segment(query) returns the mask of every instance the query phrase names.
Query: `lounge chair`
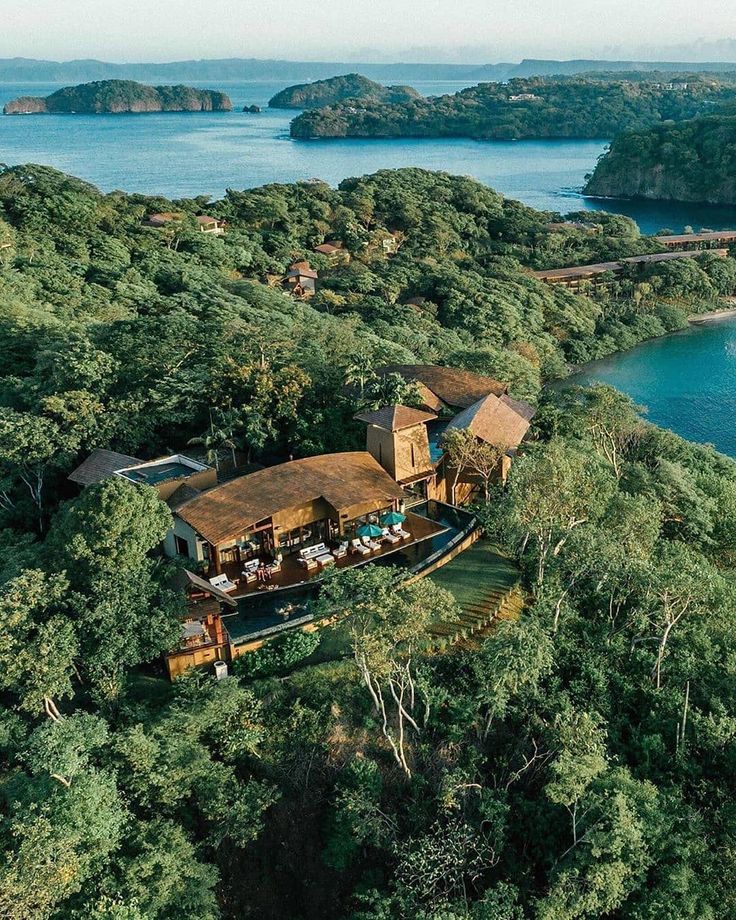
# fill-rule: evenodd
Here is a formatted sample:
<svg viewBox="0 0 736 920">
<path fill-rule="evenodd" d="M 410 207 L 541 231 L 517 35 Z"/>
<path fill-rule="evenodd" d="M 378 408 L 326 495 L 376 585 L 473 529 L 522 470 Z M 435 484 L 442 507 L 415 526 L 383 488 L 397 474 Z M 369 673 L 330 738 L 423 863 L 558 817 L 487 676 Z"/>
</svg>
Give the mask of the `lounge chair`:
<svg viewBox="0 0 736 920">
<path fill-rule="evenodd" d="M 227 575 L 223 573 L 209 579 L 210 584 L 214 587 L 227 593 L 231 592 L 237 589 L 237 583 L 230 581 Z"/>
<path fill-rule="evenodd" d="M 319 564 L 317 563 L 316 558 L 311 557 L 300 556 L 298 560 L 299 564 L 300 564 L 306 568 L 308 572 L 315 570 L 319 568 Z"/>
<path fill-rule="evenodd" d="M 340 559 L 346 557 L 348 552 L 349 544 L 347 541 L 341 543 L 336 549 L 332 550 L 332 554 L 336 559 Z"/>
<path fill-rule="evenodd" d="M 407 531 L 400 527 L 396 532 L 396 535 L 400 537 L 402 540 L 411 539 L 411 533 Z"/>
<path fill-rule="evenodd" d="M 382 535 L 382 539 L 392 544 L 400 542 L 401 538 L 397 534 L 391 533 L 387 527 L 383 528 Z"/>
<path fill-rule="evenodd" d="M 354 552 L 356 552 L 361 555 L 370 555 L 371 551 L 368 547 L 363 544 L 359 539 L 353 539 L 351 542 L 351 546 Z"/>
<path fill-rule="evenodd" d="M 249 584 L 257 581 L 257 576 L 255 570 L 244 569 L 241 575 L 246 584 Z"/>
</svg>

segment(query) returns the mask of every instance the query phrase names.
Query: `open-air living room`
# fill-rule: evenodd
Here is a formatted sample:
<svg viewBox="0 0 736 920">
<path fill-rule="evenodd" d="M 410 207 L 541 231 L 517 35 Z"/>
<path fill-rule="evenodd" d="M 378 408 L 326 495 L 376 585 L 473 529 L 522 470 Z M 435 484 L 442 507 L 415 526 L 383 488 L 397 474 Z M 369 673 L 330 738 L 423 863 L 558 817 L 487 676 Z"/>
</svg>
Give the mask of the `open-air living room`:
<svg viewBox="0 0 736 920">
<path fill-rule="evenodd" d="M 327 568 L 351 566 L 384 557 L 444 532 L 443 524 L 404 510 L 405 492 L 367 452 L 347 452 L 292 461 L 252 473 L 190 497 L 173 508 L 175 523 L 166 543 L 167 554 L 185 556 L 200 562 L 209 580 L 234 597 L 297 585 L 314 579 Z"/>
<path fill-rule="evenodd" d="M 256 546 L 245 556 L 221 563 L 228 582 L 237 586 L 231 592 L 231 596 L 238 598 L 266 591 L 292 587 L 319 578 L 327 568 L 346 568 L 372 561 L 403 551 L 442 533 L 447 529 L 444 525 L 418 514 L 387 511 L 383 514 L 372 514 L 351 522 L 342 535 L 335 533 L 324 538 L 320 535 L 329 532 L 329 521 L 315 522 L 320 526 L 302 528 L 302 541 L 275 555 Z M 404 519 L 395 525 L 388 526 L 383 522 L 390 514 Z"/>
</svg>

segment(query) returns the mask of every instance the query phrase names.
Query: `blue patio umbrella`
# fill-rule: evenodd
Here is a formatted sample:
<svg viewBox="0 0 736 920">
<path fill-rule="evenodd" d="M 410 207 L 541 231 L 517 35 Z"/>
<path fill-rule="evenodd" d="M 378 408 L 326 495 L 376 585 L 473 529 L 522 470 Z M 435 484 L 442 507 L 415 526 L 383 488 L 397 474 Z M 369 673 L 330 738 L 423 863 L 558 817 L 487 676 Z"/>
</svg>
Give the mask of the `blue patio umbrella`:
<svg viewBox="0 0 736 920">
<path fill-rule="evenodd" d="M 406 519 L 406 515 L 396 511 L 392 511 L 380 517 L 381 524 L 385 526 L 394 526 L 402 524 Z"/>
<path fill-rule="evenodd" d="M 382 528 L 374 524 L 369 523 L 359 526 L 356 532 L 359 537 L 373 538 L 382 536 Z"/>
</svg>

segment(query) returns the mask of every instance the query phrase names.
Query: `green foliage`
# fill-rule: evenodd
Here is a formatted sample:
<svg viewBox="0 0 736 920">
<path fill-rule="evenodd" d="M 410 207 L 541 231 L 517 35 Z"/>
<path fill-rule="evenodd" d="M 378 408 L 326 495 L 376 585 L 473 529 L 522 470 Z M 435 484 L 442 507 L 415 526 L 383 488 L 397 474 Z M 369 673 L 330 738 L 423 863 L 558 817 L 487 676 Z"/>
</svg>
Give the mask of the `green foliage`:
<svg viewBox="0 0 736 920">
<path fill-rule="evenodd" d="M 736 203 L 736 160 L 734 156 L 734 144 L 736 140 L 736 119 L 731 115 L 711 115 L 684 121 L 670 121 L 641 130 L 623 133 L 616 137 L 607 152 L 602 156 L 586 186 L 586 193 L 593 195 L 703 202 L 728 205 Z"/>
<path fill-rule="evenodd" d="M 305 112 L 291 123 L 292 137 L 438 137 L 457 136 L 490 139 L 509 139 L 555 137 L 609 138 L 626 129 L 641 128 L 667 120 L 682 120 L 707 111 L 709 106 L 733 103 L 734 91 L 729 81 L 710 80 L 698 75 L 687 76 L 682 88 L 673 90 L 651 78 L 629 81 L 620 76 L 600 74 L 564 78 L 554 77 L 516 78 L 504 83 L 482 83 L 451 95 L 409 99 L 391 104 L 365 99 L 358 106 L 352 101 L 325 101 L 326 108 Z"/>
<path fill-rule="evenodd" d="M 400 86 L 384 86 L 358 74 L 346 74 L 308 83 L 288 87 L 274 95 L 268 103 L 270 108 L 284 108 L 309 109 L 333 104 L 348 99 L 375 102 L 395 103 L 419 97 L 419 93 L 410 87 Z"/>
<path fill-rule="evenodd" d="M 321 643 L 319 632 L 298 631 L 285 634 L 269 641 L 261 648 L 238 659 L 235 663 L 234 670 L 237 675 L 249 679 L 269 677 L 287 673 L 295 666 L 313 653 Z"/>
</svg>

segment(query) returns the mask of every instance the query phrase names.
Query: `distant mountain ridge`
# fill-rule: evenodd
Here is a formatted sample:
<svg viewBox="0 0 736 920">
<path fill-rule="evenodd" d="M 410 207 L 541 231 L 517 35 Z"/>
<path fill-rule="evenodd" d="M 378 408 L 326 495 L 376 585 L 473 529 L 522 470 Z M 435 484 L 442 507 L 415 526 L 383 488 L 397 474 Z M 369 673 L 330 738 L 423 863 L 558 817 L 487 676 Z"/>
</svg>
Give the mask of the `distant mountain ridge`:
<svg viewBox="0 0 736 920">
<path fill-rule="evenodd" d="M 357 72 L 380 82 L 423 80 L 461 80 L 474 81 L 505 80 L 515 77 L 539 76 L 600 71 L 654 70 L 700 72 L 724 72 L 736 70 L 736 63 L 712 62 L 708 63 L 631 61 L 523 59 L 520 63 L 464 64 L 308 62 L 246 58 L 209 59 L 153 63 L 113 63 L 89 59 L 60 62 L 18 57 L 0 60 L 0 82 L 57 82 L 78 83 L 96 80 L 129 79 L 147 82 L 206 80 L 283 80 L 289 82 L 304 82 Z"/>
</svg>

